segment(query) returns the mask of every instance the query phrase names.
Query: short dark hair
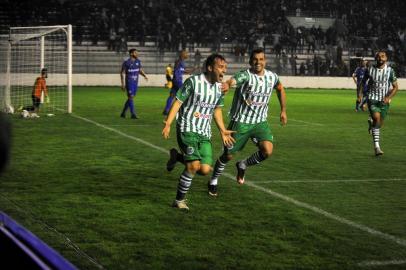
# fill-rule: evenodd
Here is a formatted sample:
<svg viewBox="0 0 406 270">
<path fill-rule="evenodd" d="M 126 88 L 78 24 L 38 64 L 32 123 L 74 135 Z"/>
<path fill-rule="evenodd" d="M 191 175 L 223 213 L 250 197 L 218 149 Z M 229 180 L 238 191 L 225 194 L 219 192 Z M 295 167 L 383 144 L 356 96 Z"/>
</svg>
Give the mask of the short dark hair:
<svg viewBox="0 0 406 270">
<path fill-rule="evenodd" d="M 135 51 L 137 51 L 137 49 L 133 48 L 128 51 L 129 53 L 130 54 L 131 54 Z"/>
<path fill-rule="evenodd" d="M 226 61 L 224 57 L 222 55 L 215 53 L 214 53 L 207 57 L 207 58 L 205 62 L 205 68 L 207 72 L 209 66 L 212 66 L 213 67 L 215 63 L 215 60 L 218 59 L 225 61 Z"/>
<path fill-rule="evenodd" d="M 42 68 L 41 70 L 41 74 L 43 74 L 47 73 L 47 68 Z"/>
<path fill-rule="evenodd" d="M 250 65 L 253 59 L 254 55 L 261 53 L 264 53 L 265 55 L 265 52 L 263 48 L 258 48 L 253 50 L 252 50 L 250 54 L 250 55 L 249 61 Z"/>
</svg>

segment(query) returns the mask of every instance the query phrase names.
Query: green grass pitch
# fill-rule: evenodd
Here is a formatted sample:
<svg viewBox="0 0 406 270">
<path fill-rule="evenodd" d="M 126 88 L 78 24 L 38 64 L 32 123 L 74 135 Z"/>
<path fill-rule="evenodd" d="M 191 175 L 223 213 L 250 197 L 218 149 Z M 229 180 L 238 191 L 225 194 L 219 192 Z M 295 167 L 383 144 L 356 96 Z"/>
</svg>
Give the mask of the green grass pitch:
<svg viewBox="0 0 406 270">
<path fill-rule="evenodd" d="M 246 185 L 238 186 L 234 179 L 235 172 L 234 161 L 226 169 L 226 175 L 219 179 L 219 198 L 211 198 L 206 193 L 208 177 L 196 176 L 187 197 L 190 212 L 183 212 L 170 207 L 175 195 L 178 178 L 183 168 L 180 164 L 170 173 L 166 172 L 167 150 L 177 145 L 174 125 L 169 140 L 163 140 L 161 134 L 163 117 L 161 113 L 168 94 L 163 88 L 140 88 L 135 102 L 140 120 L 119 117 L 126 96 L 118 87 L 74 87 L 74 114 L 58 114 L 54 117 L 43 116 L 37 119 L 23 119 L 17 116 L 12 116 L 13 144 L 10 164 L 0 178 L 0 209 L 45 241 L 80 269 L 241 269 L 406 269 L 406 92 L 400 91 L 392 101 L 389 115 L 381 132 L 381 146 L 385 154 L 377 159 L 374 155 L 372 141 L 367 131 L 367 112 L 354 112 L 355 90 L 287 89 L 288 126 L 279 126 L 279 105 L 275 94 L 272 98 L 269 119 L 275 139 L 273 157 L 258 166 L 247 169 Z M 218 132 L 213 123 L 213 151 L 216 158 L 221 152 Z M 246 157 L 256 149 L 253 144 L 249 144 L 234 160 Z M 229 108 L 233 92 L 226 96 L 225 111 Z"/>
</svg>

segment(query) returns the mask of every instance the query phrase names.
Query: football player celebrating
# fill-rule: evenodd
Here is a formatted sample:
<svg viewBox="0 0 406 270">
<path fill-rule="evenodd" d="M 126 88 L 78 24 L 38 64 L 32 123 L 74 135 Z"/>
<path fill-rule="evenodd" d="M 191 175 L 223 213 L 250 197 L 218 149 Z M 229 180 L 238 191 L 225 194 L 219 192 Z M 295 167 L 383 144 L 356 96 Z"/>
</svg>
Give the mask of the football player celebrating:
<svg viewBox="0 0 406 270">
<path fill-rule="evenodd" d="M 191 186 L 192 180 L 196 173 L 203 175 L 211 173 L 212 167 L 211 122 L 213 117 L 220 132 L 223 144 L 230 147 L 234 141 L 231 135 L 233 131 L 226 130 L 223 122 L 222 109 L 224 105 L 224 87 L 221 83 L 226 71 L 226 62 L 223 56 L 216 54 L 211 54 L 206 61 L 206 71 L 201 74 L 192 76 L 188 78 L 176 94 L 176 98 L 168 114 L 162 134 L 165 139 L 169 138 L 171 124 L 178 113 L 176 129 L 178 144 L 183 154 L 183 161 L 185 168 L 180 177 L 175 200 L 172 207 L 189 210 L 185 198 L 186 194 Z M 177 151 L 171 148 L 171 156 L 167 165 L 173 168 L 177 160 Z"/>
</svg>

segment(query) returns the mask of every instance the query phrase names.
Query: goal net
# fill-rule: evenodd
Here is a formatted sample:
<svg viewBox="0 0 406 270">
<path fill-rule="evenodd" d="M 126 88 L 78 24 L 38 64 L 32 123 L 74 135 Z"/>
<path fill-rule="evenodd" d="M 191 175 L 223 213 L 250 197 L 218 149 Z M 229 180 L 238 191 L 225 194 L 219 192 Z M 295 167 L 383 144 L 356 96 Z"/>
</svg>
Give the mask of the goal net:
<svg viewBox="0 0 406 270">
<path fill-rule="evenodd" d="M 45 68 L 47 71 L 47 76 L 45 82 L 49 99 L 44 97 L 44 91 L 40 91 L 41 95 L 40 102 L 40 113 L 72 112 L 72 28 L 70 24 L 66 26 L 49 26 L 27 27 L 11 27 L 7 42 L 2 37 L 1 49 L 2 59 L 0 95 L 1 102 L 0 107 L 3 111 L 11 111 L 33 106 L 33 100 L 32 95 L 37 78 L 41 76 L 41 70 Z"/>
</svg>

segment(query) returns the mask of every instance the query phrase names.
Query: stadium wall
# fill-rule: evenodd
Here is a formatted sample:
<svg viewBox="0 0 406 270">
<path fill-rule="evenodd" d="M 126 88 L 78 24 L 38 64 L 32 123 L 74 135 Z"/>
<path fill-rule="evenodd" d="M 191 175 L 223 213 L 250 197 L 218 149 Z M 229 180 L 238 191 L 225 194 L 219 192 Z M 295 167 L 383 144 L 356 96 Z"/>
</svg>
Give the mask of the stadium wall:
<svg viewBox="0 0 406 270">
<path fill-rule="evenodd" d="M 354 89 L 355 85 L 351 77 L 319 77 L 303 76 L 305 77 L 297 76 L 281 76 L 280 78 L 286 88 L 312 88 L 335 89 Z M 115 86 L 119 87 L 121 84 L 119 74 L 73 74 L 73 86 Z M 164 75 L 153 75 L 148 75 L 149 80 L 147 82 L 141 75 L 140 77 L 139 86 L 148 86 L 163 87 L 166 81 Z M 401 90 L 406 90 L 406 78 L 398 79 L 398 83 Z M 230 77 L 226 76 L 226 80 Z"/>
</svg>

